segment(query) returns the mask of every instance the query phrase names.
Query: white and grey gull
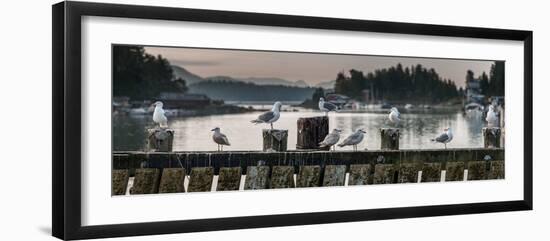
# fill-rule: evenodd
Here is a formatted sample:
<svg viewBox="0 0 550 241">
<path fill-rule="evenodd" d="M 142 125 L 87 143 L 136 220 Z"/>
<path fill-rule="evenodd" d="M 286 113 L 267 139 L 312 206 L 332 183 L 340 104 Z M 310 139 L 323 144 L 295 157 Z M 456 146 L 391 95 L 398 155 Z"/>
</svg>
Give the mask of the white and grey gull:
<svg viewBox="0 0 550 241">
<path fill-rule="evenodd" d="M 391 122 L 397 126 L 398 126 L 401 120 L 400 118 L 400 114 L 397 108 L 396 107 L 392 107 L 390 112 L 388 116 L 388 117 L 390 121 Z"/>
<path fill-rule="evenodd" d="M 328 112 L 332 111 L 336 111 L 338 110 L 338 106 L 330 102 L 325 101 L 324 98 L 321 97 L 319 100 L 318 105 L 319 109 L 325 113 L 325 115 L 328 115 Z"/>
<path fill-rule="evenodd" d="M 445 149 L 447 149 L 447 148 L 446 144 L 450 142 L 453 138 L 453 135 L 452 130 L 450 127 L 443 130 L 445 131 L 437 137 L 431 140 L 437 142 L 442 143 L 445 145 Z"/>
<path fill-rule="evenodd" d="M 362 141 L 364 137 L 365 131 L 361 129 L 358 129 L 339 144 L 337 145 L 340 147 L 349 146 L 353 146 L 353 150 L 356 151 L 357 151 L 357 144 L 358 144 Z"/>
<path fill-rule="evenodd" d="M 256 124 L 263 123 L 269 124 L 271 125 L 271 129 L 273 129 L 273 123 L 277 121 L 278 120 L 280 116 L 280 112 L 282 104 L 282 103 L 278 101 L 276 102 L 275 102 L 271 110 L 271 111 L 266 112 L 258 116 L 257 119 L 251 121 L 251 122 Z"/>
<path fill-rule="evenodd" d="M 342 131 L 338 129 L 333 129 L 333 131 L 326 136 L 323 141 L 319 143 L 320 148 L 329 147 L 333 146 L 333 150 L 335 150 L 335 144 L 337 144 L 340 138 L 340 134 Z"/>
<path fill-rule="evenodd" d="M 486 119 L 488 128 L 489 127 L 499 127 L 500 124 L 499 123 L 498 113 L 494 110 L 494 106 L 492 105 L 490 105 L 487 114 Z"/>
<path fill-rule="evenodd" d="M 219 127 L 215 127 L 215 128 L 210 131 L 213 131 L 214 133 L 212 137 L 214 142 L 217 143 L 218 147 L 218 151 L 223 151 L 223 145 L 231 146 L 226 135 L 222 134 Z"/>
<path fill-rule="evenodd" d="M 155 107 L 153 114 L 153 121 L 158 124 L 162 128 L 166 128 L 168 127 L 167 122 L 167 117 L 165 116 L 165 112 L 163 109 L 163 103 L 160 101 L 158 101 L 153 104 Z"/>
</svg>

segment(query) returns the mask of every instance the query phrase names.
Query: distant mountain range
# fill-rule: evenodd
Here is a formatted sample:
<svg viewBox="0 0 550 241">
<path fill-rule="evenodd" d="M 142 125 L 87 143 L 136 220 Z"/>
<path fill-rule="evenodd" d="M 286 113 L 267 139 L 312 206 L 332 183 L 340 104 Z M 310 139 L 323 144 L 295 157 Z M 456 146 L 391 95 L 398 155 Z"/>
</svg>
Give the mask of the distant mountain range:
<svg viewBox="0 0 550 241">
<path fill-rule="evenodd" d="M 232 81 L 239 82 L 252 83 L 258 85 L 279 85 L 297 87 L 310 87 L 306 82 L 302 80 L 292 81 L 274 77 L 258 77 L 236 78 L 228 76 L 213 76 L 204 78 L 190 72 L 184 68 L 176 65 L 172 65 L 173 73 L 176 78 L 181 78 L 185 80 L 188 85 L 191 85 L 203 81 Z"/>
</svg>

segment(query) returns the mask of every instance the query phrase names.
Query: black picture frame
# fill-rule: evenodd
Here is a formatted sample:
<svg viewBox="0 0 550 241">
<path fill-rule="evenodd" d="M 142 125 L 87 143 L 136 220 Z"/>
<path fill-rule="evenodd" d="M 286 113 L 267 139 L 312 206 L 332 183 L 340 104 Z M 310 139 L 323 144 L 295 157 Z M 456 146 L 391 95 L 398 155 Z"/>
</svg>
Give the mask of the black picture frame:
<svg viewBox="0 0 550 241">
<path fill-rule="evenodd" d="M 63 239 L 80 239 L 191 232 L 268 227 L 389 219 L 526 210 L 532 210 L 532 120 L 533 56 L 532 31 L 513 30 L 437 25 L 315 17 L 192 9 L 80 2 L 63 2 L 53 5 L 53 43 L 52 47 L 53 77 L 53 122 L 52 210 L 53 236 Z M 305 28 L 335 30 L 364 31 L 369 32 L 474 38 L 523 41 L 524 45 L 524 188 L 523 199 L 498 202 L 475 203 L 413 207 L 307 213 L 193 220 L 155 222 L 122 224 L 91 226 L 82 226 L 81 221 L 81 126 L 81 20 L 82 16 L 94 16 L 183 21 Z"/>
</svg>

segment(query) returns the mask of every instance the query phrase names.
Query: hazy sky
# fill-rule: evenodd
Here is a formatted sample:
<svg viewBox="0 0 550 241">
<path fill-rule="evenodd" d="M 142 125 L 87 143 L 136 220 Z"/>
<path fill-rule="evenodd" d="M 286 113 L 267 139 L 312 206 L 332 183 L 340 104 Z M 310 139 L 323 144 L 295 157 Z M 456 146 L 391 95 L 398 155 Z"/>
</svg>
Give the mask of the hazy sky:
<svg viewBox="0 0 550 241">
<path fill-rule="evenodd" d="M 388 57 L 361 55 L 320 54 L 258 51 L 228 50 L 187 48 L 145 47 L 146 52 L 155 55 L 160 54 L 169 60 L 171 64 L 183 67 L 189 71 L 202 77 L 221 75 L 238 78 L 255 77 L 275 77 L 293 81 L 302 80 L 311 85 L 335 79 L 338 72 L 353 69 L 361 70 L 365 73 L 379 69 L 394 66 L 400 62 L 404 67 L 419 64 L 427 68 L 433 68 L 444 78 L 452 79 L 459 86 L 464 86 L 465 76 L 468 69 L 473 70 L 476 76 L 484 71 L 488 73 L 493 61 L 465 60 L 395 57 Z"/>
</svg>

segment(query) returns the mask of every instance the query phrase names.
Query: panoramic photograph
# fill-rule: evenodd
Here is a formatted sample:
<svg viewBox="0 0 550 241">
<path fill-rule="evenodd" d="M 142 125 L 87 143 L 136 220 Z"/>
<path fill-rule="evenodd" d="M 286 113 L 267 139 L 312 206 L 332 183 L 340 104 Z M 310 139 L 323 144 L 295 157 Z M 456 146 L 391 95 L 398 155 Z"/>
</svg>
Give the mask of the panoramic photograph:
<svg viewBox="0 0 550 241">
<path fill-rule="evenodd" d="M 273 51 L 125 45 L 112 45 L 112 195 L 230 191 L 287 188 L 458 181 L 504 179 L 504 146 L 505 126 L 504 79 L 504 61 L 391 56 L 356 55 L 332 53 L 279 52 Z"/>
</svg>

